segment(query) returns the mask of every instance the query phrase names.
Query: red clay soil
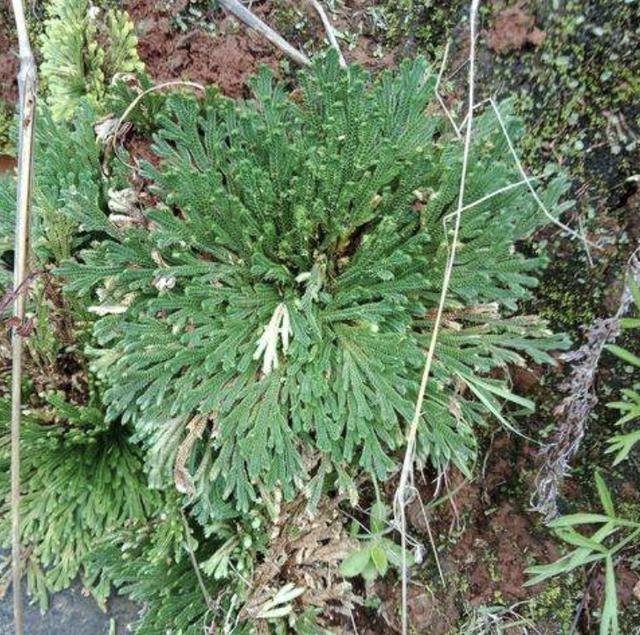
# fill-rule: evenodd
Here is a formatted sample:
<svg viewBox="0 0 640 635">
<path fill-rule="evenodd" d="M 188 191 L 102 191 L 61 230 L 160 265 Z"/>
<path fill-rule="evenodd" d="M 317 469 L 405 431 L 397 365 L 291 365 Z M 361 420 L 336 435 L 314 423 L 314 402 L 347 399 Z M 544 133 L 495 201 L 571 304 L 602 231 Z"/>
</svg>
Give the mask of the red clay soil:
<svg viewBox="0 0 640 635">
<path fill-rule="evenodd" d="M 452 581 L 445 593 L 439 593 L 439 584 L 434 577 L 431 591 L 417 584 L 411 587 L 409 602 L 411 622 L 416 632 L 432 635 L 444 635 L 458 624 L 464 608 L 490 606 L 500 597 L 500 604 L 508 606 L 535 596 L 543 587 L 523 587 L 527 577 L 524 570 L 535 562 L 541 563 L 553 561 L 561 555 L 550 535 L 539 531 L 535 528 L 536 515 L 523 509 L 523 501 L 513 489 L 521 476 L 531 469 L 535 453 L 530 447 L 514 449 L 514 440 L 505 434 L 498 437 L 492 445 L 483 477 L 464 483 L 462 478 L 449 484 L 449 489 L 456 494 L 452 497 L 453 504 L 444 503 L 431 516 L 431 529 L 438 547 L 448 543 L 447 536 L 455 534 L 454 544 L 440 553 L 440 562 L 446 579 Z M 397 632 L 400 628 L 398 612 L 400 589 L 398 584 L 384 583 L 380 590 L 384 598 L 382 614 L 390 628 Z M 425 559 L 428 563 L 433 559 L 429 548 L 427 527 L 420 503 L 415 500 L 408 508 L 407 515 L 410 532 L 423 538 L 427 549 Z M 427 503 L 433 495 L 432 485 L 423 481 L 419 486 L 423 502 Z M 462 598 L 458 588 L 460 580 L 466 580 L 467 590 Z"/>
<path fill-rule="evenodd" d="M 496 16 L 493 26 L 486 34 L 489 48 L 498 53 L 518 50 L 528 44 L 536 46 L 544 41 L 545 33 L 535 26 L 535 18 L 520 6 L 516 5 L 505 9 Z"/>
<path fill-rule="evenodd" d="M 171 17 L 186 7 L 186 2 L 174 2 L 170 10 L 165 10 L 151 0 L 129 1 L 124 4 L 136 26 L 139 41 L 138 52 L 153 80 L 160 81 L 183 79 L 208 84 L 217 84 L 223 93 L 231 97 L 245 96 L 246 81 L 263 63 L 277 71 L 279 62 L 284 55 L 260 36 L 221 11 L 211 11 L 203 18 L 216 25 L 216 34 L 195 27 L 186 32 L 180 31 L 175 25 Z M 371 68 L 387 67 L 393 63 L 393 56 L 388 54 L 381 58 L 376 57 L 377 42 L 365 33 L 358 38 L 357 46 L 351 51 L 343 50 L 348 61 L 359 63 Z M 338 16 L 335 22 L 336 28 L 342 29 L 359 22 L 366 16 L 367 3 L 363 0 L 350 0 L 347 5 L 343 16 Z M 257 0 L 252 5 L 252 11 L 267 23 L 277 29 L 277 12 L 271 2 Z M 306 16 L 311 41 L 322 44 L 325 34 L 318 16 L 310 10 Z M 292 45 L 299 47 L 300 41 L 291 40 Z"/>
<path fill-rule="evenodd" d="M 460 626 L 460 621 L 471 608 L 496 605 L 516 606 L 543 591 L 545 584 L 532 587 L 523 586 L 528 577 L 525 570 L 533 564 L 544 564 L 554 561 L 562 555 L 552 535 L 540 527 L 539 515 L 527 509 L 527 498 L 536 468 L 536 449 L 505 433 L 497 436 L 489 449 L 482 475 L 467 483 L 460 474 L 449 486 L 453 502 L 440 505 L 430 516 L 431 530 L 438 548 L 440 562 L 447 584 L 444 590 L 439 585 L 437 572 L 431 571 L 425 581 L 420 579 L 419 568 L 410 587 L 408 606 L 413 632 L 426 635 L 447 635 Z M 379 614 L 392 632 L 400 632 L 401 626 L 399 610 L 401 599 L 400 583 L 388 579 L 376 585 L 376 593 L 383 599 Z M 600 570 L 595 570 L 593 576 L 584 580 L 587 596 L 579 624 L 581 633 L 591 633 L 595 627 L 590 623 L 592 612 L 599 608 L 603 596 L 604 576 Z M 428 533 L 422 506 L 415 499 L 407 508 L 407 521 L 410 534 L 421 540 L 426 549 L 425 562 L 432 570 L 433 557 L 429 546 Z M 636 573 L 623 563 L 617 571 L 618 598 L 623 608 L 640 595 L 640 582 Z M 433 497 L 433 485 L 420 479 L 418 485 L 423 503 L 428 503 Z M 544 633 L 560 632 L 553 615 L 549 614 L 539 625 Z M 379 631 L 364 628 L 364 633 L 371 635 Z M 635 490 L 630 496 L 630 500 L 639 500 Z M 508 631 L 515 635 L 523 632 L 516 628 Z M 388 490 L 393 495 L 393 483 Z M 567 485 L 577 485 L 570 480 Z"/>
<path fill-rule="evenodd" d="M 5 155 L 0 154 L 0 173 L 11 173 L 14 171 L 16 164 L 16 160 L 13 156 Z"/>
<path fill-rule="evenodd" d="M 525 570 L 534 563 L 550 563 L 562 555 L 551 535 L 537 526 L 540 516 L 526 509 L 526 497 L 530 487 L 530 478 L 535 472 L 536 449 L 504 434 L 497 437 L 490 448 L 483 474 L 472 482 L 465 482 L 461 476 L 449 485 L 453 504 L 445 503 L 430 515 L 431 528 L 439 553 L 440 562 L 447 584 L 446 590 L 440 589 L 437 572 L 432 571 L 424 582 L 418 570 L 410 586 L 408 608 L 413 631 L 425 635 L 444 635 L 455 631 L 464 615 L 472 608 L 496 605 L 511 606 L 535 597 L 545 586 L 523 587 L 528 577 Z M 401 595 L 400 582 L 388 579 L 376 585 L 376 593 L 383 599 L 379 613 L 389 632 L 399 632 L 401 628 L 399 609 Z M 426 547 L 425 562 L 432 570 L 433 557 L 429 546 L 427 526 L 420 503 L 416 500 L 408 506 L 407 517 L 410 534 L 420 539 Z M 618 579 L 618 594 L 623 607 L 632 599 L 634 586 L 638 584 L 638 576 L 622 566 Z M 598 608 L 602 595 L 603 576 L 597 574 L 592 578 L 588 601 L 581 621 L 589 620 L 590 609 Z M 424 504 L 433 497 L 433 485 L 421 479 L 418 485 Z M 372 635 L 377 631 L 366 627 L 362 632 Z M 590 632 L 587 624 L 581 624 L 585 632 Z M 551 633 L 558 624 L 549 624 Z M 392 483 L 388 494 L 394 493 Z"/>
<path fill-rule="evenodd" d="M 283 57 L 282 53 L 257 34 L 241 25 L 221 11 L 212 10 L 204 18 L 217 26 L 215 35 L 197 26 L 186 32 L 177 28 L 171 17 L 186 8 L 185 0 L 173 2 L 168 10 L 152 0 L 125 0 L 124 5 L 134 22 L 139 40 L 138 52 L 152 78 L 157 81 L 186 79 L 206 84 L 217 84 L 223 93 L 231 97 L 243 96 L 246 91 L 246 82 L 263 63 L 277 71 L 279 62 Z M 394 55 L 388 54 L 381 58 L 376 56 L 378 42 L 360 27 L 367 18 L 367 0 L 347 0 L 344 13 L 335 19 L 336 28 L 363 32 L 352 51 L 343 46 L 343 51 L 349 62 L 355 62 L 371 68 L 387 67 L 393 64 Z M 17 103 L 17 75 L 19 63 L 11 36 L 12 26 L 6 12 L 0 12 L 0 100 Z M 265 0 L 256 0 L 252 6 L 253 12 L 269 24 L 277 28 L 277 12 L 272 2 Z M 307 10 L 308 35 L 312 41 L 322 45 L 325 35 L 321 22 L 313 11 Z M 300 47 L 300 42 L 292 40 L 293 45 Z"/>
<path fill-rule="evenodd" d="M 248 96 L 247 81 L 264 64 L 282 76 L 280 63 L 284 55 L 261 36 L 237 22 L 235 18 L 220 10 L 210 10 L 202 19 L 215 27 L 215 34 L 203 28 L 203 23 L 185 32 L 176 26 L 175 16 L 188 5 L 184 0 L 173 2 L 170 8 L 164 8 L 151 0 L 127 0 L 124 5 L 135 25 L 138 41 L 138 52 L 148 72 L 156 82 L 180 79 L 218 86 L 224 95 L 235 98 Z M 368 35 L 366 28 L 360 28 L 367 15 L 367 0 L 347 0 L 343 13 L 334 17 L 337 30 L 362 31 L 356 45 L 351 51 L 343 45 L 343 52 L 349 63 L 358 63 L 373 70 L 393 66 L 394 54 L 376 56 L 378 42 Z M 290 38 L 292 45 L 301 49 L 301 39 L 306 38 L 322 47 L 325 35 L 324 26 L 315 12 L 306 10 L 306 33 L 301 36 L 299 32 L 282 34 Z M 286 3 L 275 4 L 269 0 L 254 0 L 251 10 L 266 23 L 278 29 L 278 12 Z M 157 160 L 151 151 L 149 141 L 134 134 L 126 143 L 133 159 Z M 301 5 L 293 3 L 292 7 Z"/>
<path fill-rule="evenodd" d="M 216 83 L 227 96 L 237 97 L 242 95 L 246 80 L 264 63 L 274 68 L 281 55 L 260 36 L 244 29 L 237 29 L 237 33 L 232 21 L 217 12 L 210 19 L 216 19 L 219 35 L 214 35 L 199 29 L 181 33 L 172 23 L 172 13 L 164 10 L 151 0 L 131 1 L 124 4 L 135 23 L 139 39 L 138 52 L 148 71 L 157 82 L 180 78 L 207 84 Z M 256 14 L 263 16 L 268 6 L 263 5 L 254 7 Z M 171 10 L 174 14 L 184 8 L 181 3 L 175 2 Z"/>
</svg>

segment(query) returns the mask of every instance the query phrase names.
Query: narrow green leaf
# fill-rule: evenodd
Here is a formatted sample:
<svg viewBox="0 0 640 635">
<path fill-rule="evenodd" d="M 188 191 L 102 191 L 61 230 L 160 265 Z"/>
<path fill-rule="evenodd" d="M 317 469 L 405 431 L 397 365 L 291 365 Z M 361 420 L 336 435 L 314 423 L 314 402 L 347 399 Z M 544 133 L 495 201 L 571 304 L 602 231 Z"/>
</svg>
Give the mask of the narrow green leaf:
<svg viewBox="0 0 640 635">
<path fill-rule="evenodd" d="M 605 601 L 603 607 L 600 628 L 600 635 L 615 635 L 619 633 L 617 592 L 616 587 L 615 573 L 612 556 L 607 556 L 605 563 Z"/>
<path fill-rule="evenodd" d="M 568 560 L 566 557 L 546 565 L 535 565 L 527 568 L 525 572 L 530 575 L 535 576 L 524 583 L 524 586 L 533 586 L 543 581 L 548 578 L 565 572 Z"/>
<path fill-rule="evenodd" d="M 526 582 L 524 586 L 533 586 L 545 580 L 550 577 L 564 573 L 568 573 L 578 567 L 604 559 L 605 555 L 601 554 L 590 554 L 588 550 L 580 548 L 555 562 L 547 565 L 535 565 L 528 568 L 526 572 L 535 576 Z"/>
<path fill-rule="evenodd" d="M 630 290 L 635 303 L 637 308 L 640 310 L 640 289 L 636 281 L 633 277 L 629 277 L 628 284 Z"/>
<path fill-rule="evenodd" d="M 508 421 L 502 414 L 492 399 L 476 384 L 475 379 L 471 379 L 469 376 L 460 374 L 465 380 L 467 385 L 476 396 L 484 405 L 487 409 L 505 428 L 521 437 L 528 438 Z"/>
<path fill-rule="evenodd" d="M 559 537 L 564 541 L 575 546 L 584 548 L 588 550 L 600 553 L 607 553 L 607 549 L 600 543 L 594 540 L 580 534 L 571 528 L 567 528 L 558 530 Z"/>
<path fill-rule="evenodd" d="M 548 523 L 548 526 L 552 528 L 559 528 L 585 524 L 590 524 L 605 523 L 610 520 L 609 516 L 593 513 L 576 513 L 563 516 L 553 520 Z"/>
<path fill-rule="evenodd" d="M 612 498 L 609 490 L 605 482 L 600 473 L 596 471 L 595 476 L 595 480 L 598 493 L 601 502 L 604 510 L 611 517 L 615 517 L 615 510 Z"/>
<path fill-rule="evenodd" d="M 640 367 L 640 357 L 621 347 L 616 345 L 611 344 L 606 346 L 607 349 L 618 357 L 627 362 L 637 367 Z"/>
<path fill-rule="evenodd" d="M 640 328 L 640 318 L 620 318 L 620 324 L 623 328 L 627 329 L 631 329 Z"/>
</svg>

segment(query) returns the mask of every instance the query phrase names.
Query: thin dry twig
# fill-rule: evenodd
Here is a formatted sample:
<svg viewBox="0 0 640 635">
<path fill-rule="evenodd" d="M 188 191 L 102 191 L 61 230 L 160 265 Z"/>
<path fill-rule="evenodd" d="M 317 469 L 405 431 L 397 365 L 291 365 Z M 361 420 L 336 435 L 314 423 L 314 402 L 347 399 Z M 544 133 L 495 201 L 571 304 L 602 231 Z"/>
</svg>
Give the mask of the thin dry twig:
<svg viewBox="0 0 640 635">
<path fill-rule="evenodd" d="M 327 35 L 330 44 L 337 52 L 339 59 L 339 63 L 342 68 L 346 68 L 347 65 L 337 41 L 334 28 L 324 9 L 318 0 L 307 0 L 320 17 Z"/>
<path fill-rule="evenodd" d="M 515 164 L 523 179 L 526 183 L 534 199 L 547 218 L 554 224 L 571 236 L 581 241 L 586 246 L 587 245 L 598 250 L 603 250 L 600 246 L 590 241 L 574 230 L 554 217 L 548 210 L 546 206 L 540 198 L 532 184 L 530 178 L 526 173 L 509 135 L 505 124 L 498 107 L 494 99 L 490 97 L 489 101 L 497 119 Z"/>
<path fill-rule="evenodd" d="M 474 208 L 491 199 L 499 195 L 526 184 L 531 181 L 540 180 L 541 177 L 534 176 L 526 180 L 522 180 L 502 187 L 487 194 L 467 205 L 463 206 L 461 212 L 467 211 Z M 451 220 L 456 214 L 457 210 L 443 217 L 443 221 L 445 224 Z"/>
<path fill-rule="evenodd" d="M 198 562 L 193 549 L 190 543 L 191 533 L 184 510 L 180 508 L 180 513 L 185 535 L 184 544 L 189 556 L 191 564 L 195 574 L 202 594 L 209 611 L 215 611 L 217 608 L 217 604 L 213 599 L 209 593 L 204 582 L 200 569 L 200 566 Z"/>
<path fill-rule="evenodd" d="M 254 14 L 238 0 L 218 0 L 220 6 L 231 13 L 248 26 L 263 36 L 297 63 L 302 66 L 310 66 L 311 62 L 306 55 L 296 49 L 290 44 L 279 34 Z"/>
<path fill-rule="evenodd" d="M 37 71 L 29 39 L 22 0 L 12 0 L 19 45 L 20 67 L 18 78 L 19 94 L 19 142 L 17 204 L 14 267 L 14 316 L 16 323 L 12 329 L 12 399 L 11 422 L 11 516 L 12 570 L 15 634 L 23 634 L 23 604 L 21 584 L 20 533 L 20 444 L 23 337 L 20 327 L 25 316 L 25 296 L 20 291 L 27 276 L 29 244 L 30 207 L 32 183 L 34 139 L 37 87 Z"/>
<path fill-rule="evenodd" d="M 592 588 L 597 578 L 597 577 L 593 575 L 599 563 L 593 563 L 591 566 L 587 574 L 587 584 L 583 591 L 581 600 L 577 608 L 570 628 L 569 635 L 574 635 L 578 630 L 579 623 L 585 607 L 589 600 Z"/>
<path fill-rule="evenodd" d="M 9 289 L 0 299 L 0 315 L 12 304 L 15 303 L 18 294 L 26 294 L 28 291 L 33 280 L 40 275 L 46 273 L 44 270 L 37 270 L 31 272 L 23 278 L 23 279 L 17 287 Z"/>
<path fill-rule="evenodd" d="M 440 86 L 448 58 L 451 40 L 448 40 L 446 44 L 434 91 L 437 99 L 442 109 L 445 113 L 458 139 L 462 138 L 460 131 L 449 109 L 447 108 L 443 98 L 440 93 Z"/>
<path fill-rule="evenodd" d="M 596 319 L 586 332 L 586 342 L 578 349 L 563 355 L 562 360 L 575 363 L 570 377 L 559 387 L 568 394 L 554 410 L 554 414 L 562 421 L 552 442 L 543 447 L 540 454 L 544 462 L 536 480 L 536 492 L 537 500 L 534 506 L 535 510 L 544 514 L 548 521 L 557 515 L 557 497 L 564 479 L 570 471 L 572 461 L 579 449 L 585 434 L 588 418 L 598 400 L 593 391 L 601 357 L 606 345 L 616 339 L 620 332 L 620 319 L 628 310 L 633 300 L 628 281 L 623 291 L 618 310 L 614 316 L 604 319 Z M 640 260 L 635 251 L 629 261 L 627 272 L 627 280 L 634 279 L 640 283 Z"/>
<path fill-rule="evenodd" d="M 463 152 L 460 187 L 451 243 L 444 274 L 440 299 L 430 341 L 413 417 L 407 436 L 407 444 L 399 484 L 394 499 L 394 514 L 401 535 L 402 557 L 402 635 L 408 635 L 408 578 L 406 544 L 406 506 L 413 487 L 413 473 L 418 425 L 422 415 L 422 410 L 440 328 L 456 255 L 462 212 L 464 204 L 465 184 L 469 160 L 473 119 L 475 66 L 475 47 L 477 19 L 479 0 L 472 0 L 470 10 L 470 41 L 468 85 L 468 108 L 469 114 L 466 127 Z"/>
<path fill-rule="evenodd" d="M 441 582 L 444 588 L 446 584 L 438 553 L 429 518 L 421 497 L 417 490 L 417 497 L 426 527 L 429 540 L 436 564 Z"/>
<path fill-rule="evenodd" d="M 150 93 L 159 91 L 169 87 L 174 87 L 178 86 L 189 87 L 205 92 L 205 86 L 194 82 L 179 80 L 171 80 L 153 86 L 143 91 L 136 96 L 127 107 L 118 120 L 110 133 L 113 152 L 116 157 L 127 167 L 135 170 L 135 167 L 124 162 L 118 155 L 116 145 L 120 130 L 127 118 L 143 98 Z"/>
</svg>

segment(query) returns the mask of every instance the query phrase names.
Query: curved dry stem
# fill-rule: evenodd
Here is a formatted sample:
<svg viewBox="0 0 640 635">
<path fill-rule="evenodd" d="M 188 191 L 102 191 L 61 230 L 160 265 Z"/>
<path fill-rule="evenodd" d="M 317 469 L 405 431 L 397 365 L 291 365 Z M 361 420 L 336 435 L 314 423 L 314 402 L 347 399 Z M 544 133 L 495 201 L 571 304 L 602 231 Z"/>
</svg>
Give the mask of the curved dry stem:
<svg viewBox="0 0 640 635">
<path fill-rule="evenodd" d="M 335 35 L 335 30 L 331 22 L 324 9 L 318 0 L 308 0 L 309 3 L 318 14 L 322 22 L 330 44 L 337 52 L 339 59 L 340 66 L 344 69 L 347 65 L 340 48 Z"/>
<path fill-rule="evenodd" d="M 476 26 L 479 0 L 472 0 L 470 10 L 470 41 L 468 85 L 468 109 L 469 115 L 466 123 L 459 193 L 451 244 L 447 246 L 449 252 L 444 274 L 440 299 L 432 332 L 413 417 L 407 436 L 407 444 L 399 483 L 394 499 L 394 515 L 401 535 L 402 551 L 402 634 L 408 635 L 408 577 L 406 547 L 406 507 L 408 496 L 412 490 L 414 478 L 413 473 L 415 457 L 417 431 L 423 407 L 445 305 L 454 265 L 462 214 L 464 203 L 465 185 L 469 159 L 473 121 L 474 103 L 475 55 Z"/>
<path fill-rule="evenodd" d="M 234 15 L 248 26 L 263 36 L 297 63 L 302 66 L 310 66 L 311 62 L 304 54 L 296 49 L 290 44 L 279 34 L 256 16 L 238 0 L 218 0 L 219 5 Z"/>
<path fill-rule="evenodd" d="M 440 69 L 438 74 L 434 91 L 437 99 L 442 109 L 445 113 L 454 131 L 457 138 L 461 140 L 461 135 L 460 130 L 456 124 L 454 119 L 449 109 L 447 108 L 443 98 L 440 93 L 440 86 L 448 58 L 451 40 L 448 40 L 446 44 L 441 63 Z"/>
<path fill-rule="evenodd" d="M 137 95 L 132 101 L 119 118 L 112 132 L 112 147 L 114 154 L 122 164 L 132 169 L 136 167 L 127 163 L 120 158 L 117 153 L 117 149 L 116 145 L 119 131 L 129 115 L 143 98 L 148 94 L 162 90 L 168 87 L 183 86 L 194 88 L 203 92 L 205 91 L 205 87 L 200 84 L 194 82 L 179 80 L 173 80 L 157 84 Z"/>
<path fill-rule="evenodd" d="M 537 204 L 544 214 L 551 222 L 574 238 L 580 240 L 584 245 L 588 253 L 587 245 L 601 251 L 603 248 L 587 239 L 571 228 L 554 217 L 548 210 L 531 183 L 531 180 L 526 173 L 509 135 L 505 124 L 494 98 L 490 98 L 489 100 L 509 149 L 515 164 L 523 179 Z"/>
</svg>

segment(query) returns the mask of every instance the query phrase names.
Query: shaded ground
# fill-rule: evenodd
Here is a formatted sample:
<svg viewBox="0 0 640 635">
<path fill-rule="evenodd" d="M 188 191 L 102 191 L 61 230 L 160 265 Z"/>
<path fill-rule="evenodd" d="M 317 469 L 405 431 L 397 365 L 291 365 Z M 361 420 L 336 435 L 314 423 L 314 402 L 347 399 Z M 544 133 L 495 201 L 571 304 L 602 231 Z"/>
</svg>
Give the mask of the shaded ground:
<svg viewBox="0 0 640 635">
<path fill-rule="evenodd" d="M 100 612 L 93 598 L 83 594 L 81 586 L 76 584 L 71 588 L 53 597 L 50 608 L 46 614 L 42 615 L 38 607 L 30 605 L 25 607 L 25 632 L 29 635 L 115 635 L 129 632 L 128 625 L 135 621 L 138 609 L 134 604 L 123 598 L 117 597 L 110 602 L 108 614 Z M 13 635 L 12 596 L 9 592 L 0 605 L 0 635 Z"/>
<path fill-rule="evenodd" d="M 622 266 L 640 237 L 640 197 L 631 176 L 640 172 L 638 87 L 640 10 L 637 3 L 589 0 L 563 3 L 533 0 L 519 3 L 485 2 L 479 51 L 479 91 L 484 95 L 512 95 L 530 130 L 522 145 L 530 166 L 540 172 L 548 161 L 558 162 L 572 175 L 577 206 L 564 220 L 606 246 L 602 254 L 590 254 L 552 228 L 540 234 L 538 241 L 548 243 L 551 262 L 531 307 L 580 343 L 584 326 L 615 311 L 621 287 Z M 528 510 L 537 468 L 537 448 L 499 432 L 484 439 L 486 462 L 474 483 L 450 482 L 454 496 L 431 515 L 431 527 L 447 585 L 444 593 L 430 552 L 425 516 L 417 503 L 408 511 L 412 532 L 428 546 L 423 565 L 416 570 L 410 594 L 411 618 L 417 632 L 433 635 L 466 632 L 486 606 L 503 606 L 506 626 L 521 616 L 535 623 L 540 633 L 567 633 L 587 586 L 590 592 L 577 625 L 583 634 L 593 632 L 603 584 L 598 571 L 590 581 L 582 571 L 540 588 L 524 588 L 526 566 L 559 557 L 559 547 L 538 516 Z M 291 72 L 291 64 L 261 38 L 204 2 L 170 1 L 161 4 L 145 0 L 126 3 L 137 25 L 140 55 L 156 81 L 180 78 L 218 85 L 228 96 L 244 95 L 246 79 L 264 62 L 285 77 Z M 464 3 L 454 1 L 433 8 L 429 2 L 349 0 L 339 4 L 334 16 L 347 60 L 376 68 L 390 65 L 405 53 L 423 52 L 438 59 L 445 33 L 453 33 L 452 70 L 466 57 Z M 639 479 L 634 466 L 612 470 L 602 454 L 603 440 L 611 433 L 614 417 L 601 406 L 597 411 L 561 503 L 569 511 L 594 501 L 590 475 L 594 466 L 602 467 L 624 505 L 640 516 Z M 58 597 L 46 619 L 30 612 L 31 633 L 107 633 L 110 621 L 77 589 Z M 308 54 L 325 37 L 316 15 L 288 0 L 253 1 L 252 9 Z M 556 423 L 551 410 L 561 397 L 556 388 L 567 368 L 555 372 L 522 372 L 513 377 L 519 391 L 538 400 L 540 412 L 525 423 L 527 433 L 537 438 L 551 437 Z M 371 635 L 399 629 L 399 583 L 391 577 L 376 587 L 382 604 L 357 612 L 358 631 Z M 632 591 L 640 576 L 633 559 L 620 565 L 619 594 L 626 613 L 624 633 L 637 632 L 639 607 Z M 8 50 L 6 32 L 0 25 L 0 99 L 15 100 L 15 61 Z M 621 383 L 633 381 L 609 361 L 600 373 L 598 386 L 603 395 L 616 395 Z M 0 633 L 9 632 L 10 602 L 0 602 Z M 430 501 L 434 489 L 428 477 L 420 486 L 423 501 Z M 134 613 L 130 605 L 114 611 L 125 621 Z M 456 102 L 458 74 L 450 83 L 451 104 Z"/>
</svg>

